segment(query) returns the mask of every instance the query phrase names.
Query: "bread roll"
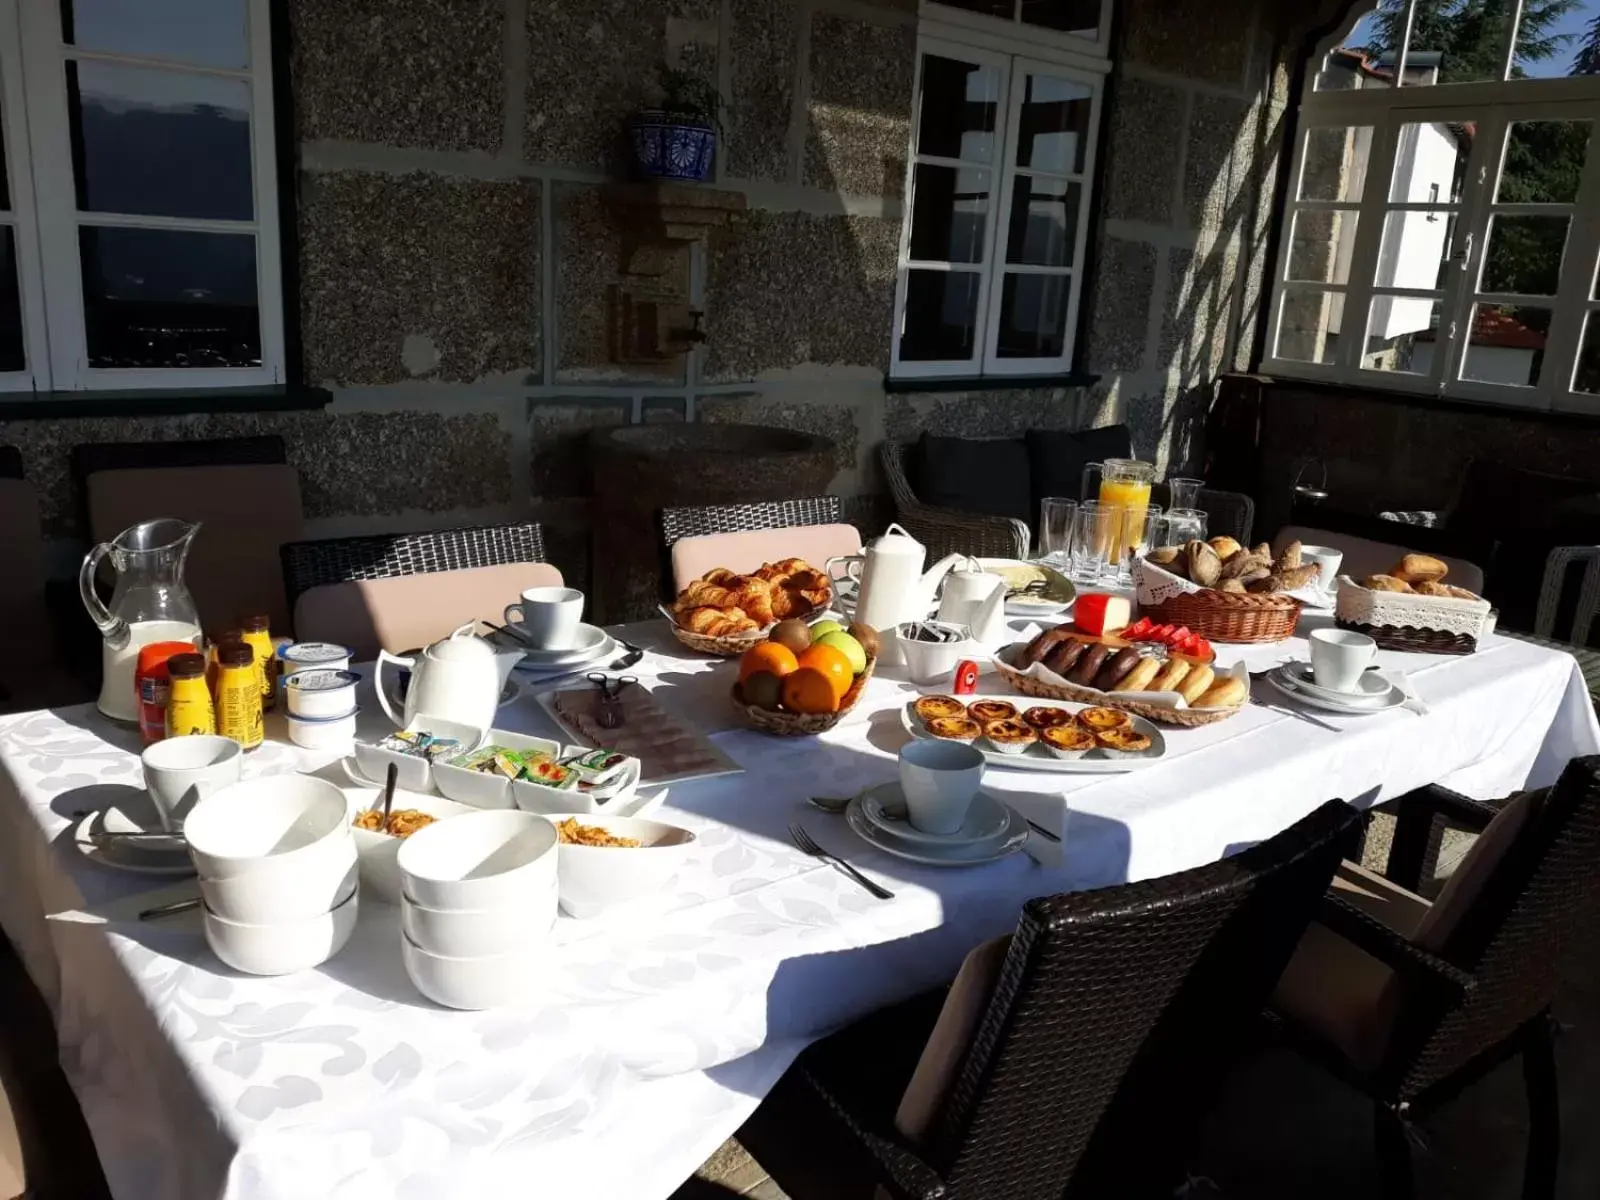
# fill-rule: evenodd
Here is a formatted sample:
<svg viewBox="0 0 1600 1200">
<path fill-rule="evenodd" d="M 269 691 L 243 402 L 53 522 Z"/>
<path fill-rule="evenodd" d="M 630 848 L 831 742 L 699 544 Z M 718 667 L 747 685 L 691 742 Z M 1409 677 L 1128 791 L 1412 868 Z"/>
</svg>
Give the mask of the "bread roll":
<svg viewBox="0 0 1600 1200">
<path fill-rule="evenodd" d="M 1287 569 L 1281 573 L 1285 584 L 1285 590 L 1293 590 L 1308 585 L 1319 577 L 1321 568 L 1319 564 L 1311 563 L 1306 563 L 1299 566 Z"/>
<path fill-rule="evenodd" d="M 1212 587 L 1221 576 L 1222 562 L 1216 551 L 1206 543 L 1196 540 L 1188 543 L 1185 548 L 1189 579 L 1203 587 Z"/>
<path fill-rule="evenodd" d="M 1210 538 L 1208 543 L 1221 559 L 1225 560 L 1242 549 L 1241 544 L 1234 538 L 1224 535 Z"/>
<path fill-rule="evenodd" d="M 1183 548 L 1176 546 L 1166 546 L 1153 549 L 1146 555 L 1147 560 L 1161 566 L 1166 567 L 1174 563 L 1180 556 Z"/>
<path fill-rule="evenodd" d="M 1273 594 L 1288 590 L 1285 575 L 1273 571 L 1264 577 L 1249 581 L 1246 585 L 1246 591 L 1257 594 Z"/>
<path fill-rule="evenodd" d="M 1298 539 L 1289 543 L 1275 561 L 1274 568 L 1276 572 L 1281 573 L 1300 566 L 1302 558 L 1302 544 Z"/>
<path fill-rule="evenodd" d="M 1368 576 L 1361 585 L 1371 590 L 1402 592 L 1410 593 L 1414 590 L 1410 584 L 1393 576 L 1384 574 Z"/>
<path fill-rule="evenodd" d="M 1241 580 L 1237 578 L 1220 580 L 1216 590 L 1223 592 L 1240 593 L 1245 593 L 1247 590 L 1246 584 Z"/>
<path fill-rule="evenodd" d="M 1243 681 L 1230 676 L 1218 679 L 1195 700 L 1190 701 L 1191 706 L 1204 708 L 1215 707 L 1230 707 L 1242 704 L 1248 696 L 1248 687 Z"/>
<path fill-rule="evenodd" d="M 1469 590 L 1458 586 L 1445 584 L 1444 586 L 1447 592 L 1450 597 L 1474 601 L 1479 601 L 1483 598 Z"/>
<path fill-rule="evenodd" d="M 1177 690 L 1191 706 L 1211 685 L 1215 677 L 1213 669 L 1209 666 L 1201 664 L 1194 666 L 1190 672 L 1178 685 Z"/>
<path fill-rule="evenodd" d="M 1390 569 L 1389 575 L 1414 585 L 1421 582 L 1440 581 L 1448 574 L 1448 567 L 1443 561 L 1428 555 L 1412 553 L 1405 555 L 1400 562 Z"/>
<path fill-rule="evenodd" d="M 1451 594 L 1448 585 L 1429 580 L 1417 583 L 1413 590 L 1419 594 L 1432 596 L 1447 597 Z"/>
<path fill-rule="evenodd" d="M 1264 558 L 1270 561 L 1272 556 L 1270 544 L 1266 542 L 1262 542 L 1255 545 L 1252 549 L 1252 553 L 1257 556 Z"/>
<path fill-rule="evenodd" d="M 1242 551 L 1230 557 L 1224 564 L 1219 578 L 1225 579 L 1243 577 L 1249 572 L 1261 568 L 1270 568 L 1270 560 L 1258 556 L 1251 552 Z"/>
<path fill-rule="evenodd" d="M 1147 690 L 1151 682 L 1161 670 L 1164 664 L 1152 657 L 1142 657 L 1140 661 L 1112 690 L 1119 692 L 1138 692 Z"/>
<path fill-rule="evenodd" d="M 1147 691 L 1168 691 L 1175 690 L 1189 674 L 1192 668 L 1190 663 L 1183 659 L 1173 658 L 1168 660 L 1148 685 Z"/>
<path fill-rule="evenodd" d="M 1272 574 L 1271 566 L 1263 564 L 1254 566 L 1240 575 L 1238 579 L 1247 586 L 1252 583 L 1266 578 Z"/>
</svg>

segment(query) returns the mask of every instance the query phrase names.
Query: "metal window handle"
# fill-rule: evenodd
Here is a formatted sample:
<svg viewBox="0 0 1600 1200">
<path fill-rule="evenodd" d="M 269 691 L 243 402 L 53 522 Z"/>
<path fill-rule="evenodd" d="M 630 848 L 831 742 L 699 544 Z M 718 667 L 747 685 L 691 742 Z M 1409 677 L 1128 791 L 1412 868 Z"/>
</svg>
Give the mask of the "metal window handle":
<svg viewBox="0 0 1600 1200">
<path fill-rule="evenodd" d="M 1459 263 L 1464 267 L 1471 255 L 1473 244 L 1473 235 L 1471 231 L 1466 231 L 1462 239 L 1461 249 L 1451 256 L 1450 261 Z"/>
</svg>

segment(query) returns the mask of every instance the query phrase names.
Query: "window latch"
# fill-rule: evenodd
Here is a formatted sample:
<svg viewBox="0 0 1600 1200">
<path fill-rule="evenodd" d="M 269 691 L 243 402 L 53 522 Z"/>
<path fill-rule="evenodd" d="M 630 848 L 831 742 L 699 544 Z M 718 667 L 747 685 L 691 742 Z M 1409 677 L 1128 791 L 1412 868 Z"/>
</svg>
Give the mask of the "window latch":
<svg viewBox="0 0 1600 1200">
<path fill-rule="evenodd" d="M 1471 231 L 1467 231 L 1462 237 L 1459 250 L 1451 256 L 1451 261 L 1458 263 L 1464 269 L 1467 262 L 1470 257 L 1473 245 L 1473 235 Z"/>
</svg>

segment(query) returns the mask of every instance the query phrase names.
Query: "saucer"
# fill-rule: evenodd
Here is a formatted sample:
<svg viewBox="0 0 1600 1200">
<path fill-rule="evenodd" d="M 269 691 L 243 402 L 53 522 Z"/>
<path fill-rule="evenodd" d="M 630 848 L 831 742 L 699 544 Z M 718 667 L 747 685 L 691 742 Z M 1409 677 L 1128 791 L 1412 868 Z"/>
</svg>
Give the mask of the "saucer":
<svg viewBox="0 0 1600 1200">
<path fill-rule="evenodd" d="M 1315 682 L 1313 670 L 1309 663 L 1297 663 L 1284 664 L 1283 671 L 1295 686 L 1308 693 L 1324 699 L 1352 704 L 1381 702 L 1394 686 L 1378 672 L 1368 670 L 1358 677 L 1356 690 L 1346 692 L 1326 687 Z"/>
<path fill-rule="evenodd" d="M 1266 675 L 1267 683 L 1289 698 L 1321 710 L 1346 715 L 1366 715 L 1384 712 L 1403 706 L 1407 699 L 1400 689 L 1386 683 L 1387 693 L 1377 699 L 1348 699 L 1341 693 L 1330 693 L 1325 689 L 1318 689 L 1322 694 L 1315 693 L 1301 685 L 1286 668 L 1279 667 Z M 1337 699 L 1326 699 L 1324 694 L 1341 697 Z"/>
<path fill-rule="evenodd" d="M 108 833 L 148 832 L 157 826 L 147 826 L 115 805 L 88 813 L 73 829 L 74 842 L 86 858 L 110 868 L 140 874 L 171 876 L 194 875 L 196 871 L 187 851 L 186 843 L 181 835 L 147 839 L 105 839 L 97 835 Z"/>
<path fill-rule="evenodd" d="M 546 667 L 588 661 L 606 652 L 607 644 L 614 644 L 605 630 L 593 625 L 579 624 L 572 646 L 555 649 L 539 648 L 526 641 L 522 633 L 514 632 L 514 636 L 526 647 L 523 666 Z M 506 628 L 515 631 L 519 628 L 514 624 Z"/>
<path fill-rule="evenodd" d="M 1009 808 L 982 790 L 974 797 L 962 826 L 951 834 L 935 834 L 916 829 L 909 821 L 902 785 L 896 780 L 865 790 L 860 797 L 863 815 L 880 830 L 910 843 L 926 846 L 950 847 L 991 842 L 1003 836 L 1009 827 Z"/>
<path fill-rule="evenodd" d="M 845 811 L 846 820 L 853 832 L 874 848 L 896 857 L 920 864 L 945 867 L 982 865 L 1002 859 L 1023 848 L 1030 834 L 1028 823 L 1020 814 L 1003 805 L 1008 816 L 1006 829 L 999 839 L 984 842 L 928 845 L 907 840 L 901 833 L 891 833 L 872 823 L 864 814 L 862 798 L 851 799 Z"/>
</svg>

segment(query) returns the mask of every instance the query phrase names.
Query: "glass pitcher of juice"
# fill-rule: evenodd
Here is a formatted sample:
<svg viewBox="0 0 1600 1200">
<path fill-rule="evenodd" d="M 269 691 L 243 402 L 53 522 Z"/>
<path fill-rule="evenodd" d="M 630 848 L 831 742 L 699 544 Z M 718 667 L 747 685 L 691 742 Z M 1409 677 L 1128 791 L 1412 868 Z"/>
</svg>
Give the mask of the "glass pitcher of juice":
<svg viewBox="0 0 1600 1200">
<path fill-rule="evenodd" d="M 1141 544 L 1155 471 L 1154 464 L 1128 459 L 1109 459 L 1104 461 L 1098 497 L 1101 504 L 1124 510 L 1120 531 L 1111 550 L 1111 561 L 1121 561 L 1130 550 Z"/>
</svg>

